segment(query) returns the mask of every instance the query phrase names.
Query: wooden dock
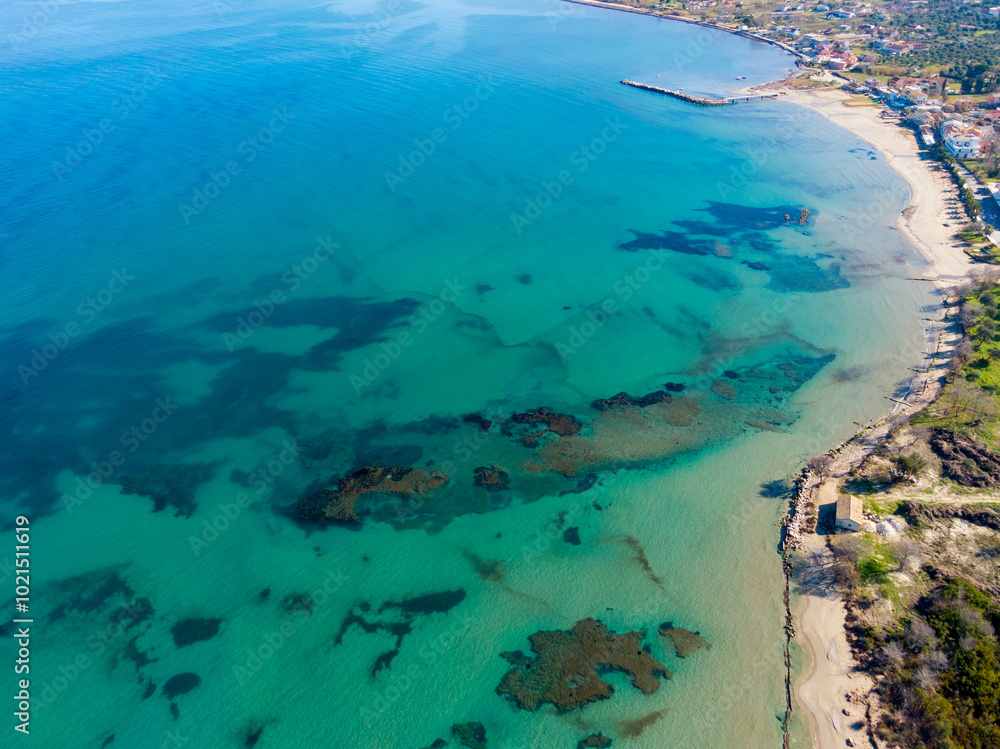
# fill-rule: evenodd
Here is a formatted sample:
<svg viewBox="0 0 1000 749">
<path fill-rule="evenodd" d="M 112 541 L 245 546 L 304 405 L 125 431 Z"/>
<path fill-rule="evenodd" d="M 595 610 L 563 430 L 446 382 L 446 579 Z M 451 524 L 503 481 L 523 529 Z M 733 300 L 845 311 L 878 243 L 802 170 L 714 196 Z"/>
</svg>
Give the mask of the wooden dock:
<svg viewBox="0 0 1000 749">
<path fill-rule="evenodd" d="M 771 94 L 724 98 L 710 98 L 694 96 L 681 92 L 624 79 L 620 83 L 633 87 L 666 95 L 700 106 L 721 106 L 756 100 L 771 99 L 778 98 L 780 94 Z"/>
</svg>

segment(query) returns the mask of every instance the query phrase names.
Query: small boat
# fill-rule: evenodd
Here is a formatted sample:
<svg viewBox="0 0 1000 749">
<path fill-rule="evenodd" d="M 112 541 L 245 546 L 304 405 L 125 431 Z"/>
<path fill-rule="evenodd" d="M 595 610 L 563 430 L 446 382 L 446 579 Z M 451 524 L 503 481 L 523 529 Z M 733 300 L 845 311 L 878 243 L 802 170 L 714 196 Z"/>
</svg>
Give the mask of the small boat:
<svg viewBox="0 0 1000 749">
<path fill-rule="evenodd" d="M 739 76 L 738 75 L 737 80 L 745 80 L 746 78 L 746 76 Z"/>
</svg>

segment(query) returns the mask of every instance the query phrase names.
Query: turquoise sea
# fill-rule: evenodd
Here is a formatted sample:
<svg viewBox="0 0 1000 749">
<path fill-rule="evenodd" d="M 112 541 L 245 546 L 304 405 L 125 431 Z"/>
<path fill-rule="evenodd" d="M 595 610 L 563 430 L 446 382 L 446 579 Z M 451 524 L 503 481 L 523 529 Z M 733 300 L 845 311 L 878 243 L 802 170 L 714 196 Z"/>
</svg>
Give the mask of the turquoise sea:
<svg viewBox="0 0 1000 749">
<path fill-rule="evenodd" d="M 908 189 L 872 149 L 818 116 L 780 100 L 704 109 L 619 84 L 625 78 L 709 93 L 781 77 L 794 61 L 778 49 L 694 26 L 546 0 L 458 1 L 149 0 L 12 2 L 0 7 L 0 300 L 3 601 L 14 618 L 15 517 L 30 521 L 30 735 L 17 735 L 9 698 L 2 746 L 83 747 L 566 747 L 599 733 L 623 747 L 780 747 L 785 704 L 779 528 L 790 474 L 886 409 L 920 356 L 929 290 L 912 280 L 924 262 L 893 228 Z M 586 638 L 544 635 L 535 641 L 563 670 L 569 695 L 595 677 L 614 687 L 607 699 L 554 707 L 545 658 L 529 662 L 532 634 L 567 631 L 592 616 L 616 633 L 639 632 L 635 660 L 667 667 L 640 690 L 626 672 L 577 658 Z M 4 624 L 1 673 L 8 698 L 17 694 L 15 624 Z M 679 658 L 663 623 L 699 633 L 706 646 Z M 497 691 L 511 671 L 540 704 Z M 810 745 L 799 721 L 792 720 L 793 745 Z"/>
</svg>

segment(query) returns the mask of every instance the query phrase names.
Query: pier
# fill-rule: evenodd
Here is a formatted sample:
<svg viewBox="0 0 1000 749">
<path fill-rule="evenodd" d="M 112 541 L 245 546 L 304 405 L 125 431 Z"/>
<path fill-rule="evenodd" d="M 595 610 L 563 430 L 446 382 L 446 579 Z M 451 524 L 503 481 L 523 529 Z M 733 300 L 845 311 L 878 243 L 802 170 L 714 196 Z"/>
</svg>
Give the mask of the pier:
<svg viewBox="0 0 1000 749">
<path fill-rule="evenodd" d="M 624 79 L 620 83 L 633 87 L 666 95 L 700 106 L 717 106 L 730 105 L 742 102 L 749 102 L 755 100 L 771 99 L 778 98 L 780 94 L 770 94 L 724 98 L 708 98 L 689 95 L 681 92 Z"/>
</svg>

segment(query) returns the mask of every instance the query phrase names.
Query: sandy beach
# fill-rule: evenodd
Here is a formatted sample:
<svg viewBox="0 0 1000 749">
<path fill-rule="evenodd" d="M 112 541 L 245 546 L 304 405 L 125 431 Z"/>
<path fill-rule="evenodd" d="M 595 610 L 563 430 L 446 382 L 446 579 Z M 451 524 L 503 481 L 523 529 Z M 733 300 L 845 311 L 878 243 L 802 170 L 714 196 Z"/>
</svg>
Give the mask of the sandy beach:
<svg viewBox="0 0 1000 749">
<path fill-rule="evenodd" d="M 848 106 L 843 103 L 852 97 L 839 90 L 828 89 L 809 91 L 787 91 L 783 99 L 811 109 L 863 139 L 884 156 L 890 166 L 907 182 L 911 191 L 910 202 L 897 221 L 898 227 L 929 263 L 915 274 L 934 281 L 941 291 L 942 305 L 929 316 L 939 321 L 927 323 L 928 370 L 915 378 L 905 406 L 900 405 L 859 439 L 840 450 L 826 480 L 812 479 L 808 487 L 816 506 L 836 501 L 837 483 L 895 426 L 937 398 L 949 353 L 963 334 L 956 323 L 945 319 L 944 301 L 949 292 L 971 273 L 973 266 L 954 234 L 967 220 L 958 200 L 957 188 L 939 163 L 922 158 L 913 132 L 881 116 L 882 109 L 874 106 Z M 805 562 L 796 614 L 798 641 L 809 663 L 794 683 L 795 701 L 806 714 L 812 729 L 814 748 L 843 747 L 850 738 L 854 746 L 871 746 L 864 723 L 872 681 L 865 675 L 852 672 L 855 664 L 846 636 L 844 603 L 833 583 L 832 556 L 822 535 L 806 534 L 801 543 Z"/>
</svg>

